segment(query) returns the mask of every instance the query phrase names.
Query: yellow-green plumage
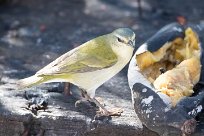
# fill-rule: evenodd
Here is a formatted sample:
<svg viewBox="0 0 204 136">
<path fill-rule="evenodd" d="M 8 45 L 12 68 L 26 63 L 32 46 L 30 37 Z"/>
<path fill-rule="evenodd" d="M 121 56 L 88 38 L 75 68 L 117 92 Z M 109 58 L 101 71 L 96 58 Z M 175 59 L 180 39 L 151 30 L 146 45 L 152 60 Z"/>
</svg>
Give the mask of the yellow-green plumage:
<svg viewBox="0 0 204 136">
<path fill-rule="evenodd" d="M 40 70 L 33 76 L 23 79 L 18 82 L 20 88 L 31 87 L 31 86 L 46 82 L 70 82 L 86 90 L 88 94 L 90 93 L 91 97 L 95 95 L 95 91 L 98 87 L 117 73 L 127 64 L 131 57 L 133 52 L 133 47 L 128 44 L 128 41 L 134 42 L 135 37 L 134 32 L 129 29 L 125 28 L 121 28 L 109 34 L 101 36 L 89 41 L 74 49 L 66 53 Z M 121 41 L 117 41 L 119 37 Z"/>
</svg>

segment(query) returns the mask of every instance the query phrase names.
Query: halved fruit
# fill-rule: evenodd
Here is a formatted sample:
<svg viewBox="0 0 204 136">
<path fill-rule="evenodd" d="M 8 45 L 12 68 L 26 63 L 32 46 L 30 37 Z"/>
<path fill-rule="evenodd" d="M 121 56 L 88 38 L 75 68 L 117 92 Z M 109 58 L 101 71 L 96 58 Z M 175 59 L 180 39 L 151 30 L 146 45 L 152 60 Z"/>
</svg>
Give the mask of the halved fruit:
<svg viewBox="0 0 204 136">
<path fill-rule="evenodd" d="M 200 78 L 201 68 L 201 61 L 200 63 L 201 52 L 199 40 L 197 34 L 189 27 L 184 30 L 184 37 L 177 37 L 173 40 L 165 43 L 164 45 L 157 50 L 152 52 L 148 50 L 146 50 L 143 52 L 136 53 L 136 61 L 141 73 L 149 80 L 155 89 L 154 91 L 163 93 L 170 97 L 172 102 L 172 106 L 175 106 L 182 98 L 186 96 L 190 96 L 194 93 L 193 89 L 194 85 L 198 82 Z"/>
<path fill-rule="evenodd" d="M 202 118 L 201 114 L 204 110 L 204 68 L 203 70 L 204 60 L 203 49 L 202 45 L 204 41 L 202 37 L 204 29 L 203 29 L 198 25 L 193 24 L 181 25 L 177 23 L 171 23 L 161 29 L 155 34 L 147 40 L 144 44 L 139 47 L 130 62 L 128 70 L 128 81 L 132 96 L 132 100 L 136 114 L 143 124 L 148 128 L 156 132 L 160 135 L 170 135 L 174 136 L 181 135 L 191 135 L 196 129 L 197 123 L 196 119 Z M 200 120 L 198 120 L 199 124 L 204 123 Z"/>
</svg>

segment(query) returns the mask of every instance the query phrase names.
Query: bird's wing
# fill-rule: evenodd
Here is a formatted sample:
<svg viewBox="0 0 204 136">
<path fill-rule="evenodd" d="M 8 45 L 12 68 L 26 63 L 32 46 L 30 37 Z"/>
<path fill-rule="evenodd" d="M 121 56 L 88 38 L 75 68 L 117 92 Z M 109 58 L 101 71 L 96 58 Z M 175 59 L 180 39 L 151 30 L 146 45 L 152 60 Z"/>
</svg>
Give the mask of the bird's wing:
<svg viewBox="0 0 204 136">
<path fill-rule="evenodd" d="M 70 74 L 74 73 L 78 73 L 89 72 L 99 70 L 105 68 L 111 67 L 113 65 L 117 62 L 117 57 L 115 53 L 112 50 L 111 46 L 106 43 L 103 39 L 98 38 L 93 40 L 92 40 L 69 52 L 63 55 L 45 67 L 36 73 L 40 76 L 47 75 L 63 74 L 70 73 Z"/>
</svg>

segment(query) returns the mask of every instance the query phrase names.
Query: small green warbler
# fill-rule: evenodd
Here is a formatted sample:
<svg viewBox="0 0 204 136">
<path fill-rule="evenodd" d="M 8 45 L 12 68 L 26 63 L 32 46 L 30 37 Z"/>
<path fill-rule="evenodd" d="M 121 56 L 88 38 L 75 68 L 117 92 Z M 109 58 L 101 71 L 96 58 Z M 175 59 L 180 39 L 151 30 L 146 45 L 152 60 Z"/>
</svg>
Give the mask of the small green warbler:
<svg viewBox="0 0 204 136">
<path fill-rule="evenodd" d="M 18 84 L 21 89 L 34 86 L 42 83 L 57 82 L 68 82 L 73 84 L 79 87 L 86 98 L 93 102 L 102 109 L 104 115 L 117 115 L 121 113 L 121 110 L 115 111 L 109 111 L 101 104 L 94 98 L 96 89 L 124 68 L 124 66 L 128 63 L 132 56 L 135 44 L 135 33 L 131 29 L 127 28 L 119 28 L 109 34 L 103 35 L 89 41 L 75 48 L 61 56 L 40 70 L 34 75 L 30 77 L 23 79 L 19 80 Z"/>
</svg>

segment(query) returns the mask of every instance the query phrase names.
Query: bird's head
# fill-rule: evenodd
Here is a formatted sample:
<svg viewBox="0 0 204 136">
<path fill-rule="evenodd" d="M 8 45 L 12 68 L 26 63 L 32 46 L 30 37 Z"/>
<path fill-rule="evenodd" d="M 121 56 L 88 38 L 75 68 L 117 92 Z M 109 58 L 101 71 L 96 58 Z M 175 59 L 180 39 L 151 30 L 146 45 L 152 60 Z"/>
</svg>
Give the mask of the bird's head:
<svg viewBox="0 0 204 136">
<path fill-rule="evenodd" d="M 114 42 L 117 44 L 115 45 L 121 46 L 119 45 L 131 46 L 133 49 L 135 46 L 135 34 L 131 29 L 127 28 L 121 28 L 117 29 L 114 31 L 112 33 L 114 40 Z"/>
</svg>

